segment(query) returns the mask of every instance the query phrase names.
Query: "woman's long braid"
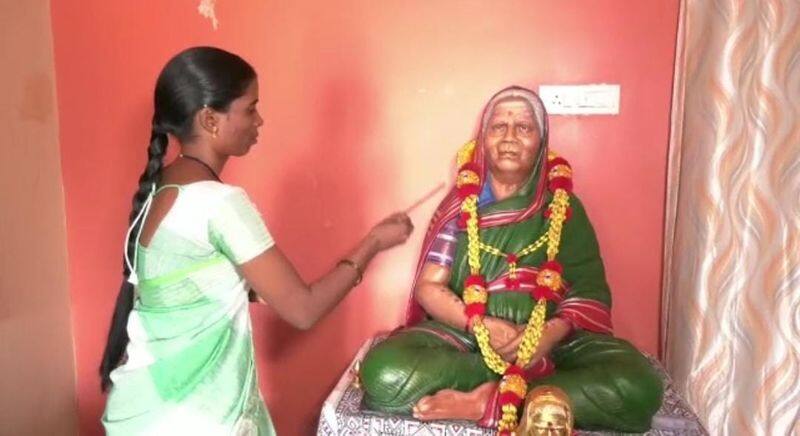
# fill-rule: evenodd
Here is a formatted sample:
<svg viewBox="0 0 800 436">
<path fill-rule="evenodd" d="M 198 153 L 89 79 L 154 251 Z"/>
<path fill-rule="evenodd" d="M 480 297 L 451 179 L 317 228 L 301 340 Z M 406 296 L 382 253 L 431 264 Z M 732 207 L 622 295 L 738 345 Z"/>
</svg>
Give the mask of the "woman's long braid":
<svg viewBox="0 0 800 436">
<path fill-rule="evenodd" d="M 150 193 L 154 184 L 158 184 L 160 177 L 164 158 L 168 144 L 167 132 L 156 124 L 155 117 L 151 135 L 150 144 L 148 148 L 148 160 L 144 171 L 139 178 L 138 183 L 138 191 L 133 195 L 132 206 L 132 210 L 129 216 L 129 227 L 140 212 Z M 133 258 L 135 247 L 135 238 L 132 238 L 128 241 L 127 250 L 129 258 Z M 127 278 L 130 272 L 123 259 L 124 276 Z M 133 230 L 131 234 L 136 234 L 143 223 L 142 219 Z"/>
<path fill-rule="evenodd" d="M 102 377 L 101 384 L 104 391 L 112 384 L 109 375 L 112 369 L 120 363 L 128 343 L 127 322 L 134 303 L 134 286 L 127 280 L 131 273 L 126 261 L 123 258 L 123 281 L 120 287 L 109 333 L 110 341 L 115 346 L 106 348 L 102 361 L 100 369 Z M 158 120 L 154 116 L 148 155 L 148 160 L 144 171 L 139 178 L 139 187 L 132 200 L 132 210 L 129 216 L 129 226 L 132 225 L 145 203 L 153 187 L 159 180 L 168 143 L 167 131 L 158 124 Z M 126 247 L 128 257 L 133 258 L 136 247 L 136 235 L 144 220 L 142 219 L 132 231 Z"/>
</svg>

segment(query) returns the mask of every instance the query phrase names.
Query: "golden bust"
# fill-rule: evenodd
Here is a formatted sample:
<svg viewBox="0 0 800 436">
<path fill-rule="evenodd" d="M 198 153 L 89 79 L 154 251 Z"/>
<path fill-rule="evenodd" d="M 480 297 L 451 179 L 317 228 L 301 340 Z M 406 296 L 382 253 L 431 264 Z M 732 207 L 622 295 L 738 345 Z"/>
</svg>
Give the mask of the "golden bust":
<svg viewBox="0 0 800 436">
<path fill-rule="evenodd" d="M 569 398 L 565 392 L 554 386 L 540 386 L 531 390 L 526 397 L 524 410 L 520 425 L 516 431 L 516 436 L 571 436 L 574 424 L 572 409 Z"/>
</svg>

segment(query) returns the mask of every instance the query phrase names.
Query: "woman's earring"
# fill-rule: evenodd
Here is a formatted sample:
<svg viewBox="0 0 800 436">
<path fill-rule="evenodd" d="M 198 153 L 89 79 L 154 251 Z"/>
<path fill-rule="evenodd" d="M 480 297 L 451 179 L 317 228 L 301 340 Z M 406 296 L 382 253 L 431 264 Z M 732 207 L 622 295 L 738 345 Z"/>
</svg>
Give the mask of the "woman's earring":
<svg viewBox="0 0 800 436">
<path fill-rule="evenodd" d="M 218 131 L 217 127 L 214 127 L 212 131 L 212 138 L 214 138 L 216 139 L 218 135 L 217 133 Z"/>
</svg>

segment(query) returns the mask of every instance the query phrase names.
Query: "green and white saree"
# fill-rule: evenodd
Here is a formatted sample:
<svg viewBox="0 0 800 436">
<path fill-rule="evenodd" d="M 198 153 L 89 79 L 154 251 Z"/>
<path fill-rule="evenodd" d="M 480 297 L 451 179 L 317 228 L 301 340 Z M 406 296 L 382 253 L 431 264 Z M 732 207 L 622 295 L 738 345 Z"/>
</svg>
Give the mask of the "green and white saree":
<svg viewBox="0 0 800 436">
<path fill-rule="evenodd" d="M 138 244 L 133 268 L 138 278 L 134 305 L 127 326 L 130 341 L 126 349 L 127 360 L 110 374 L 113 384 L 102 421 L 108 435 L 274 435 L 274 429 L 258 389 L 246 283 L 236 266 L 246 262 L 272 247 L 274 243 L 257 210 L 241 188 L 210 181 L 179 186 L 168 185 L 161 188 L 174 188 L 180 190 L 175 203 L 160 224 L 147 247 Z"/>
</svg>

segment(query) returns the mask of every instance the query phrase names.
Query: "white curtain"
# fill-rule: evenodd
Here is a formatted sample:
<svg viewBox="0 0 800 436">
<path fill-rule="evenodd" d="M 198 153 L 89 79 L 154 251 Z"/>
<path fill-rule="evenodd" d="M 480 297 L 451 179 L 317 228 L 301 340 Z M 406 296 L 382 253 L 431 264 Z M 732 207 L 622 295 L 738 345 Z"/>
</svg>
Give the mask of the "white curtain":
<svg viewBox="0 0 800 436">
<path fill-rule="evenodd" d="M 664 360 L 678 387 L 713 434 L 748 435 L 800 434 L 800 0 L 685 0 L 682 4 L 678 37 L 668 182 L 662 335 Z"/>
</svg>

